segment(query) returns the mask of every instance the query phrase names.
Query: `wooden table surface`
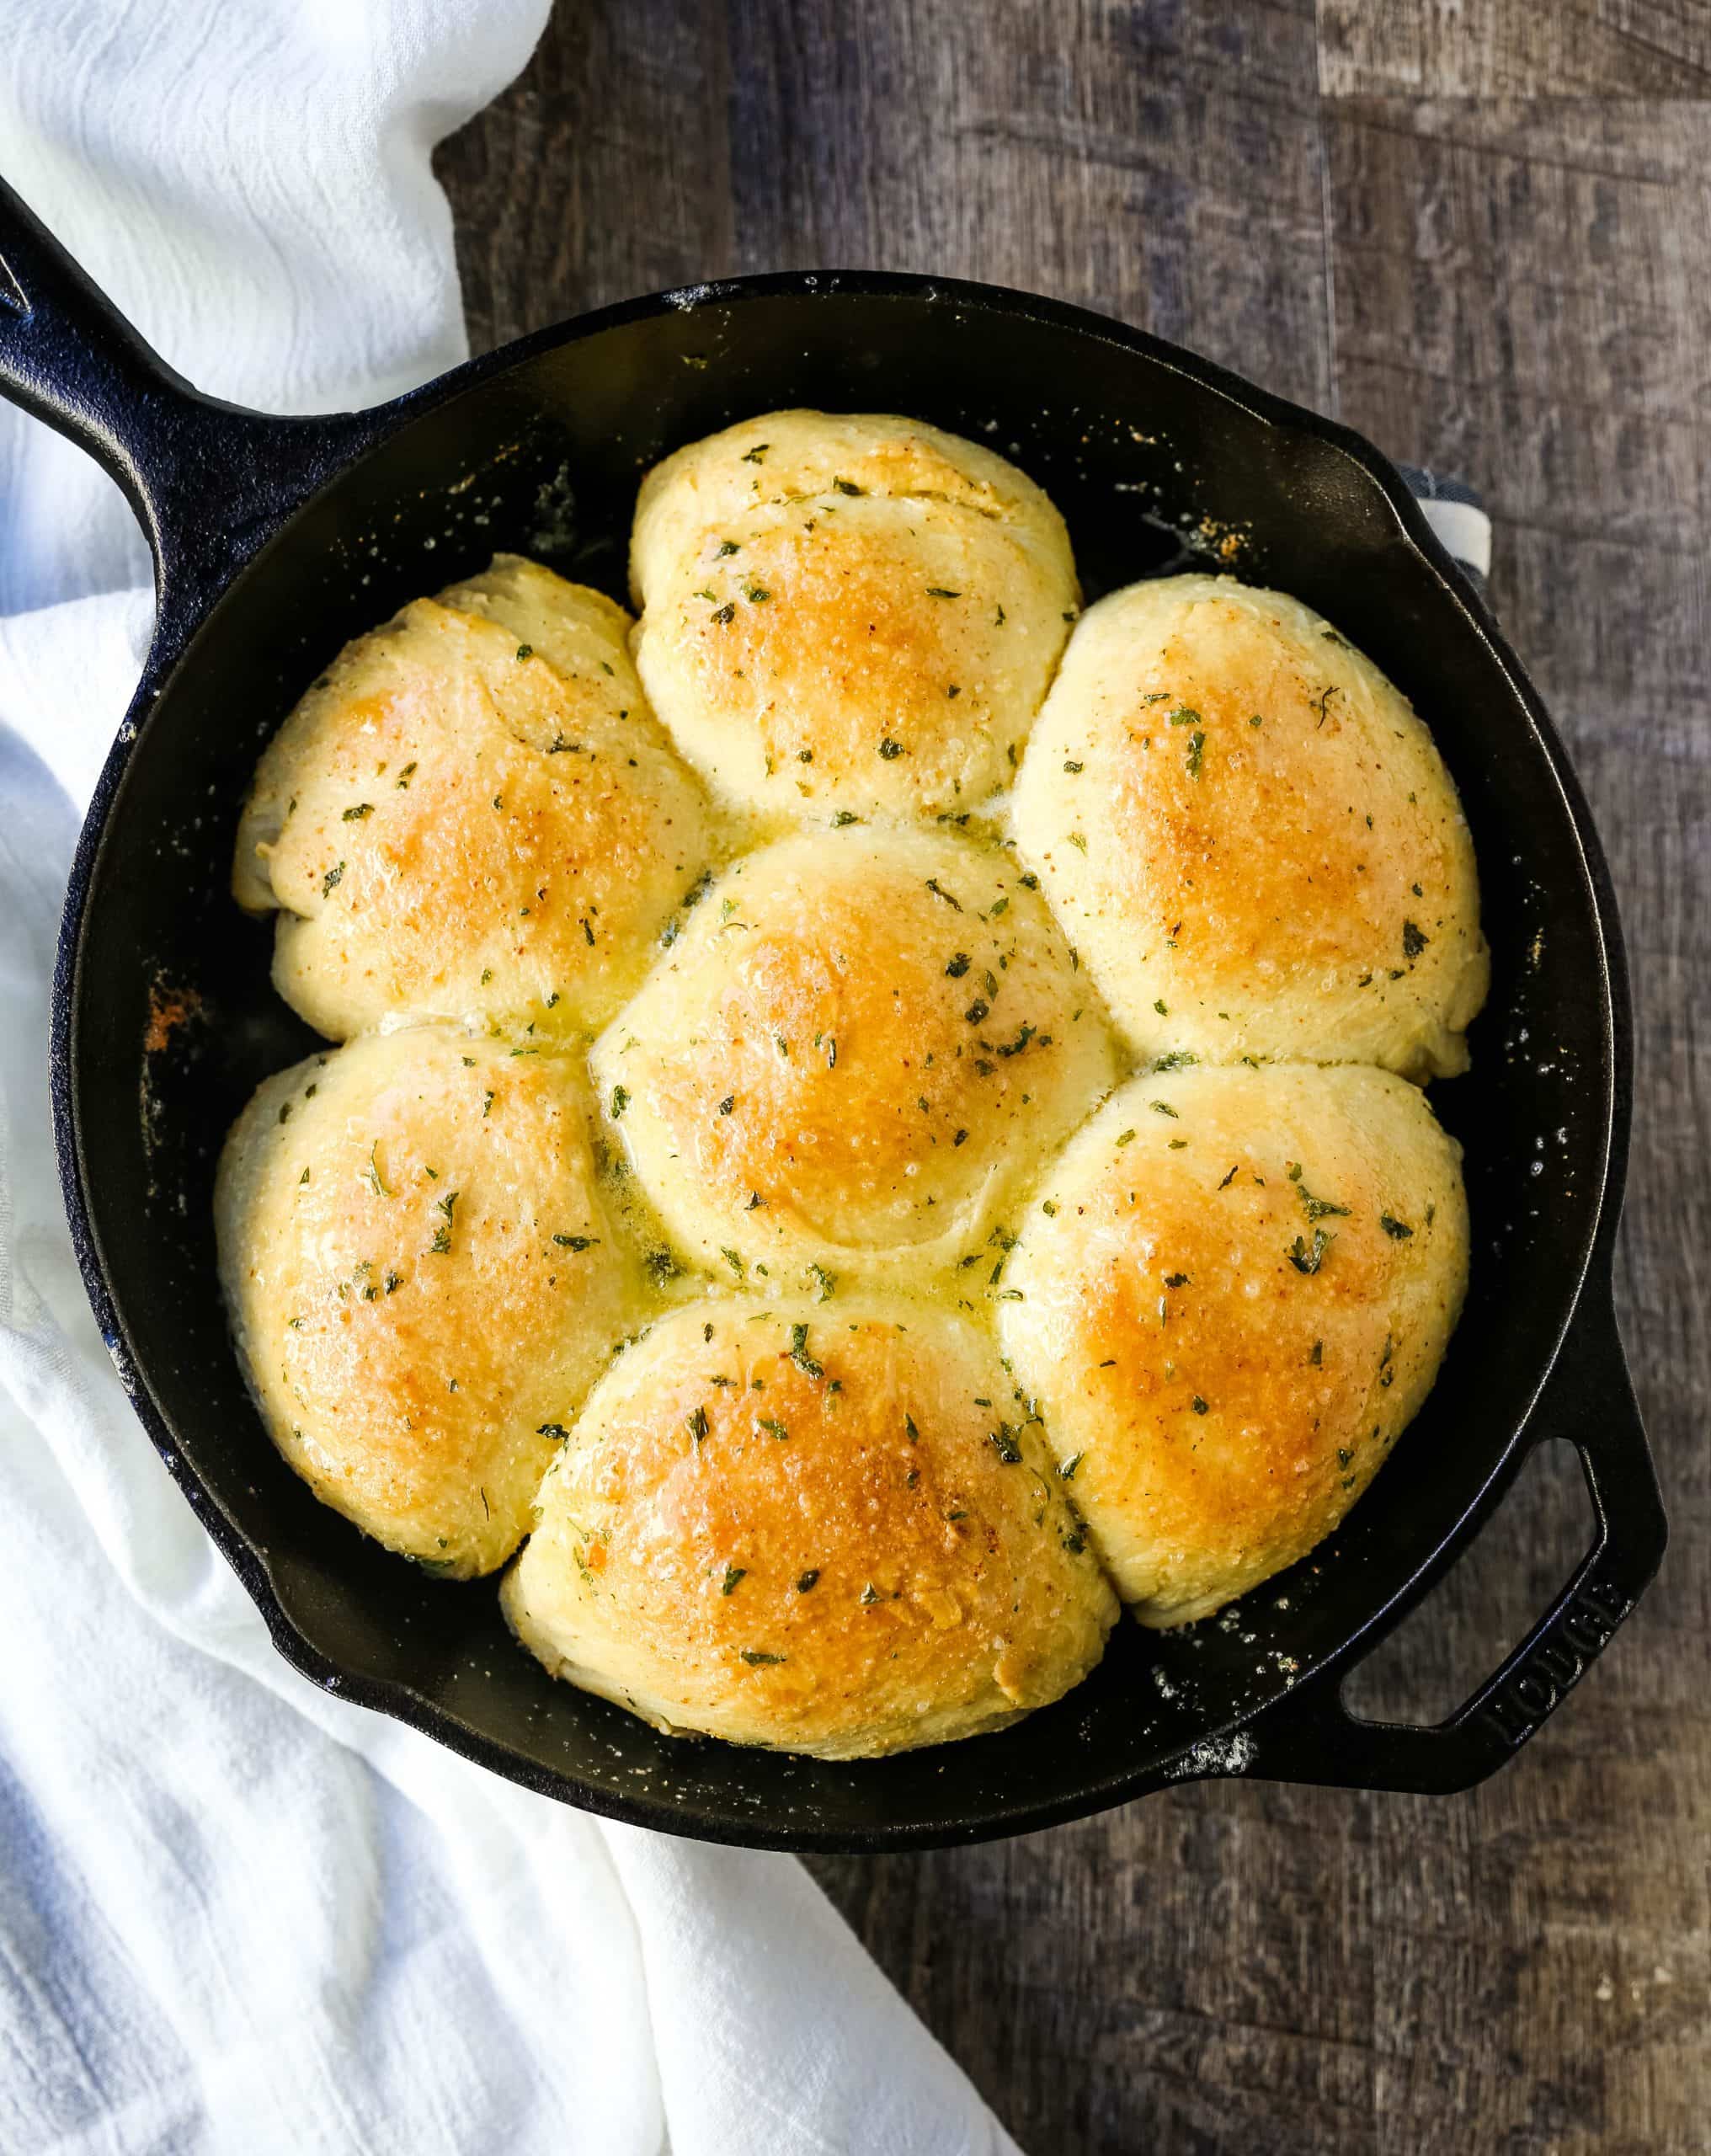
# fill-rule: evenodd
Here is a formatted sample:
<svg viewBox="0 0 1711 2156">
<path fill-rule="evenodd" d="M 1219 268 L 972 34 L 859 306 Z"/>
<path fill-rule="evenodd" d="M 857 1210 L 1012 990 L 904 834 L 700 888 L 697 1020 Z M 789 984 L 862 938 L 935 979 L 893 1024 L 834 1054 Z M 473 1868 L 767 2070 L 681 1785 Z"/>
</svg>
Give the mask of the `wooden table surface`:
<svg viewBox="0 0 1711 2156">
<path fill-rule="evenodd" d="M 1495 517 L 1495 606 L 1555 713 L 1594 803 L 1623 899 L 1638 1001 L 1639 1106 L 1617 1292 L 1675 1531 L 1665 1573 L 1606 1657 L 1516 1764 L 1478 1792 L 1444 1801 L 1233 1784 L 1194 1785 L 1054 1833 L 970 1851 L 813 1865 L 882 1963 L 1034 2156 L 1461 2150 L 1650 2155 L 1711 2148 L 1711 1662 L 1707 1656 L 1711 1192 L 1711 7 L 1702 0 L 564 0 L 522 80 L 442 152 L 477 349 L 614 298 L 739 270 L 824 265 L 907 267 L 1059 294 L 1177 339 L 1484 490 Z M 1433 1719 L 1458 1700 L 1548 1599 L 1589 1537 L 1585 1495 L 1572 1456 L 1537 1458 L 1484 1542 L 1357 1678 L 1358 1704 Z"/>
</svg>

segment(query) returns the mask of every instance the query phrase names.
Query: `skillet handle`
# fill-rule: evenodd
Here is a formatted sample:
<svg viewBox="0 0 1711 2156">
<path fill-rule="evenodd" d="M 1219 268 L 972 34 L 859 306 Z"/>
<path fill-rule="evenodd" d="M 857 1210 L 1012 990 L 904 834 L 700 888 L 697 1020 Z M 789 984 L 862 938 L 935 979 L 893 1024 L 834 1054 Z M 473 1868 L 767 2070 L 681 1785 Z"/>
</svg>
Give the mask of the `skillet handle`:
<svg viewBox="0 0 1711 2156">
<path fill-rule="evenodd" d="M 5 181 L 0 179 L 0 393 L 84 448 L 120 485 L 142 526 L 154 557 L 158 614 L 155 646 L 157 661 L 180 641 L 237 570 L 305 497 L 359 449 L 386 430 L 381 411 L 311 419 L 264 415 L 203 395 L 152 350 Z"/>
<path fill-rule="evenodd" d="M 1578 1450 L 1596 1520 L 1593 1544 L 1555 1600 L 1492 1676 L 1448 1720 L 1432 1726 L 1378 1721 L 1352 1715 L 1342 1702 L 1342 1686 L 1359 1655 L 1317 1673 L 1250 1726 L 1257 1745 L 1254 1771 L 1267 1779 L 1378 1790 L 1442 1794 L 1468 1789 L 1491 1775 L 1538 1732 L 1610 1641 L 1658 1568 L 1668 1539 L 1666 1517 L 1605 1279 L 1588 1287 L 1527 1426 L 1532 1443 L 1566 1437 Z"/>
</svg>

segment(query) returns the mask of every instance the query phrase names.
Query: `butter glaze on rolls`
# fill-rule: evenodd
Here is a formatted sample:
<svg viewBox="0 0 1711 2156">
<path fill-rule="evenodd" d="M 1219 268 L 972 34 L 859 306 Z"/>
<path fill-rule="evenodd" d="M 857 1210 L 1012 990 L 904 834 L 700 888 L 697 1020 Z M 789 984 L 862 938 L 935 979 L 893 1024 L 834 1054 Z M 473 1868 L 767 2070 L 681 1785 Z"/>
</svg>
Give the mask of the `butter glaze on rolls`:
<svg viewBox="0 0 1711 2156">
<path fill-rule="evenodd" d="M 557 1442 L 550 1427 L 568 1428 L 589 1385 L 636 1315 L 639 1289 L 596 1187 L 585 1083 L 565 1059 L 518 1055 L 451 1026 L 425 1026 L 371 1036 L 276 1075 L 261 1086 L 231 1132 L 217 1172 L 216 1213 L 221 1279 L 235 1341 L 266 1428 L 286 1460 L 322 1497 L 390 1549 L 458 1579 L 497 1568 L 527 1530 L 533 1497 Z"/>
<path fill-rule="evenodd" d="M 894 417 L 784 411 L 749 420 L 678 451 L 647 476 L 632 541 L 632 586 L 642 614 L 635 648 L 642 680 L 682 752 L 728 803 L 764 816 L 828 818 L 834 811 L 932 814 L 974 808 L 1010 780 L 1080 600 L 1067 534 L 1057 510 L 1031 480 L 989 450 L 919 423 Z"/>
<path fill-rule="evenodd" d="M 1038 1400 L 1053 1447 L 1118 1591 L 1145 1625 L 1165 1627 L 1203 1617 L 1305 1555 L 1336 1527 L 1362 1492 L 1430 1390 L 1463 1298 L 1469 1241 L 1458 1151 L 1413 1086 L 1370 1068 L 1279 1066 L 1159 1072 L 1133 1080 L 1069 1145 L 1032 1203 L 1005 1277 L 1020 1297 L 1000 1306 L 1000 1339 L 1019 1385 Z"/>
<path fill-rule="evenodd" d="M 772 1293 L 804 1289 L 814 1265 L 834 1275 L 928 1275 L 980 1249 L 1008 1195 L 1090 1109 L 1116 1075 L 1097 997 L 1037 894 L 1005 851 L 927 832 L 859 828 L 796 835 L 740 860 L 706 892 L 641 991 L 598 1042 L 592 1063 L 600 1098 L 651 1201 L 680 1248 L 719 1279 Z M 983 1269 L 969 1275 L 969 1292 L 987 1284 Z"/>
<path fill-rule="evenodd" d="M 1012 803 L 1015 837 L 1138 1054 L 1184 1049 L 1218 1062 L 1247 1057 L 1372 1063 L 1421 1081 L 1466 1068 L 1464 1030 L 1482 1004 L 1490 979 L 1471 841 L 1456 792 L 1426 727 L 1383 675 L 1319 616 L 1292 598 L 1197 574 L 1141 584 L 1110 595 L 1079 622 L 1026 753 Z"/>
<path fill-rule="evenodd" d="M 512 1628 L 555 1673 L 619 1703 L 661 1728 L 846 1759 L 977 1734 L 1057 1699 L 1098 1662 L 1117 1605 L 1045 1449 L 987 1338 L 967 1321 L 909 1304 L 861 1302 L 763 1307 L 734 1298 L 680 1310 L 621 1356 L 598 1386 L 541 1488 L 539 1523 L 501 1593 Z"/>
<path fill-rule="evenodd" d="M 559 1032 L 599 1026 L 642 974 L 654 937 L 709 853 L 703 801 L 650 712 L 626 650 L 627 615 L 610 600 L 514 557 L 499 556 L 484 576 L 407 607 L 392 622 L 350 643 L 293 711 L 262 758 L 237 835 L 233 892 L 250 911 L 278 910 L 274 979 L 280 995 L 322 1033 L 340 1039 L 398 1014 L 499 1020 Z"/>
</svg>

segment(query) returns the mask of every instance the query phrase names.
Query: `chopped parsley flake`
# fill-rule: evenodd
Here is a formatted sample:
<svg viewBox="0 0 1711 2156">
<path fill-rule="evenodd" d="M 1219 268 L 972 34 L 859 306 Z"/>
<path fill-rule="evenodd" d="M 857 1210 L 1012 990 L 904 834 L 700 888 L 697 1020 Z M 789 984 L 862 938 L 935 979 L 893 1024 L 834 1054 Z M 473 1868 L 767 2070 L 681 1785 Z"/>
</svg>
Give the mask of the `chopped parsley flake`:
<svg viewBox="0 0 1711 2156">
<path fill-rule="evenodd" d="M 797 1322 L 791 1326 L 790 1358 L 797 1369 L 810 1378 L 817 1379 L 824 1375 L 824 1366 L 808 1355 L 808 1326 L 804 1322 Z"/>
<path fill-rule="evenodd" d="M 1314 1275 L 1319 1270 L 1325 1253 L 1334 1238 L 1322 1228 L 1314 1228 L 1310 1247 L 1303 1237 L 1298 1236 L 1287 1254 L 1290 1263 L 1303 1275 Z"/>
<path fill-rule="evenodd" d="M 430 1248 L 432 1254 L 448 1254 L 451 1249 L 451 1233 L 454 1212 L 460 1193 L 452 1190 L 439 1201 L 437 1209 L 444 1216 L 443 1224 L 436 1229 Z"/>
</svg>

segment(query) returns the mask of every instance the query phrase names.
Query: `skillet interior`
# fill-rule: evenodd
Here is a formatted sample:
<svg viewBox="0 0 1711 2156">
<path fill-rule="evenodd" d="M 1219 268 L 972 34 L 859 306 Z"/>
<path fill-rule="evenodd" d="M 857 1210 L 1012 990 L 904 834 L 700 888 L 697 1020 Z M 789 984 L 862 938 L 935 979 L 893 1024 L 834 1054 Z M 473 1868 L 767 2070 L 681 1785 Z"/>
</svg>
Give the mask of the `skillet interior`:
<svg viewBox="0 0 1711 2156">
<path fill-rule="evenodd" d="M 138 1404 L 290 1657 L 324 1683 L 417 1723 L 520 1781 L 594 1808 L 712 1838 L 796 1847 L 874 1848 L 1014 1832 L 1091 1810 L 1205 1766 L 1183 1754 L 1277 1698 L 1368 1625 L 1447 1545 L 1504 1467 L 1570 1310 L 1600 1219 L 1617 1097 L 1611 1002 L 1593 878 L 1553 759 L 1512 677 L 1456 586 L 1409 539 L 1384 487 L 1338 433 L 1095 318 L 1015 296 L 895 278 L 779 278 L 613 311 L 465 371 L 311 501 L 238 578 L 189 644 L 129 758 L 93 866 L 72 986 L 72 1100 L 93 1241 L 141 1385 Z M 668 1739 L 551 1679 L 504 1632 L 491 1582 L 454 1588 L 422 1578 L 314 1501 L 268 1444 L 237 1373 L 216 1288 L 209 1201 L 222 1133 L 258 1081 L 316 1043 L 268 987 L 270 931 L 237 915 L 226 881 L 239 801 L 260 745 L 338 646 L 405 602 L 515 548 L 622 597 L 627 526 L 640 472 L 663 452 L 743 414 L 786 403 L 901 411 L 993 442 L 1044 484 L 1067 516 L 1087 594 L 1207 556 L 1315 605 L 1391 673 L 1429 721 L 1462 791 L 1478 846 L 1495 980 L 1467 1077 L 1432 1088 L 1437 1113 L 1464 1144 L 1476 1243 L 1469 1305 L 1435 1392 L 1384 1472 L 1335 1540 L 1222 1619 L 1163 1638 L 1122 1625 L 1095 1677 L 1057 1706 L 999 1735 L 885 1762 L 835 1766 Z"/>
</svg>

